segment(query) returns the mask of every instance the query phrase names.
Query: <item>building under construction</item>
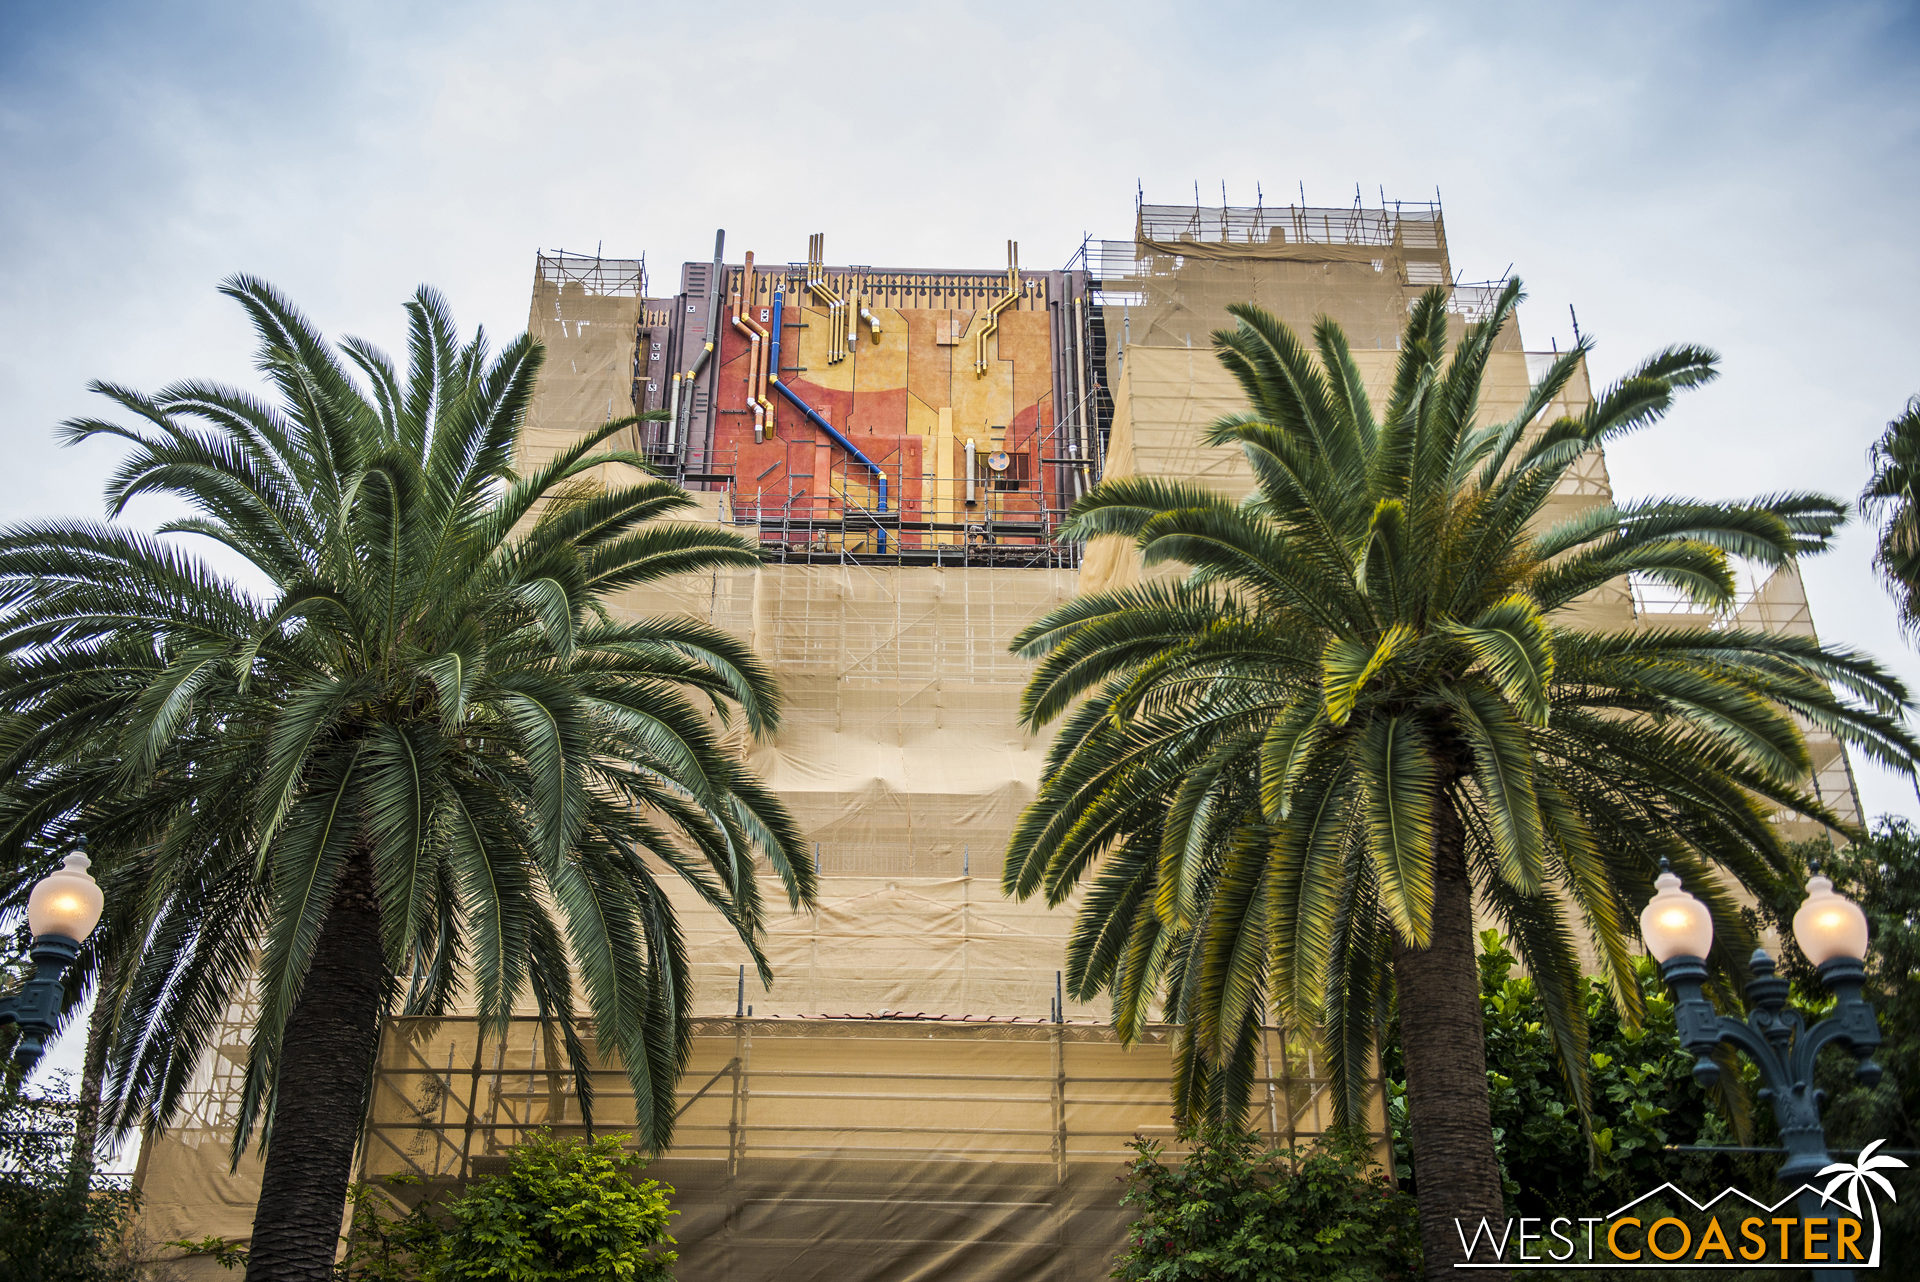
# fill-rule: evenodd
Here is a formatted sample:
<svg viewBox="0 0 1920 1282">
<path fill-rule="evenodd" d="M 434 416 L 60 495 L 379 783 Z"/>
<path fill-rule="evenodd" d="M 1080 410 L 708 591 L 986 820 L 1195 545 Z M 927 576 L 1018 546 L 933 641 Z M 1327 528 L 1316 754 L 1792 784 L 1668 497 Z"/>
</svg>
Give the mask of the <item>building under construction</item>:
<svg viewBox="0 0 1920 1282">
<path fill-rule="evenodd" d="M 682 1276 L 706 1279 L 1102 1278 L 1127 1222 L 1114 1184 L 1133 1134 L 1170 1135 L 1167 1030 L 1122 1049 L 1100 1010 L 1066 1001 L 1058 977 L 1071 910 L 1007 902 L 997 890 L 1000 861 L 1016 817 L 1035 794 L 1044 745 L 1017 727 L 1018 697 L 1029 668 L 1006 649 L 1019 628 L 1079 593 L 1129 581 L 1140 572 L 1126 547 L 1056 545 L 1050 536 L 1075 498 L 1104 476 L 1158 475 L 1245 494 L 1252 480 L 1239 454 L 1200 445 L 1203 425 L 1243 404 L 1207 339 L 1233 302 L 1255 301 L 1301 329 L 1324 313 L 1344 326 L 1372 395 L 1383 399 L 1411 301 L 1454 279 L 1440 207 L 1425 203 L 1332 209 L 1137 206 L 1131 236 L 1087 243 L 1062 269 L 1024 270 L 1010 242 L 1006 262 L 961 269 L 832 264 L 824 237 L 729 256 L 723 241 L 656 292 L 643 261 L 539 254 L 529 324 L 548 357 L 522 443 L 527 467 L 610 419 L 652 410 L 627 443 L 701 499 L 701 516 L 759 539 L 765 564 L 686 578 L 621 603 L 632 615 L 684 612 L 746 639 L 778 674 L 788 707 L 777 738 L 737 746 L 811 834 L 822 879 L 818 912 L 774 919 L 766 946 L 775 986 L 749 985 L 733 933 L 688 895 L 682 919 L 694 957 L 699 1020 L 673 1148 L 650 1172 L 676 1185 Z M 365 1175 L 414 1174 L 427 1190 L 491 1171 L 528 1127 L 581 1125 L 564 1061 L 530 1018 L 494 1042 L 470 1020 L 392 1021 L 386 1031 L 362 1162 Z M 259 1171 L 252 1159 L 229 1175 L 226 1158 L 251 1012 L 239 1003 L 197 1086 L 191 1115 L 142 1154 L 149 1239 L 249 1234 Z M 1330 1122 L 1312 1038 L 1276 1027 L 1265 1034 L 1254 1122 L 1280 1142 L 1312 1138 Z M 1510 416 L 1553 353 L 1529 352 L 1512 326 L 1489 363 L 1483 414 Z M 1789 568 L 1754 586 L 1738 612 L 1745 625 L 1813 634 L 1798 574 Z M 1678 622 L 1689 608 L 1624 584 L 1580 606 L 1591 623 L 1622 628 Z M 1809 731 L 1821 797 L 1846 819 L 1860 814 L 1841 746 Z M 1605 459 L 1594 453 L 1555 497 L 1559 515 L 1611 499 Z M 1487 315 L 1499 283 L 1450 285 L 1455 328 Z M 617 1119 L 626 1077 L 601 1074 L 598 1118 Z M 1581 413 L 1590 395 L 1583 370 L 1546 417 Z"/>
</svg>

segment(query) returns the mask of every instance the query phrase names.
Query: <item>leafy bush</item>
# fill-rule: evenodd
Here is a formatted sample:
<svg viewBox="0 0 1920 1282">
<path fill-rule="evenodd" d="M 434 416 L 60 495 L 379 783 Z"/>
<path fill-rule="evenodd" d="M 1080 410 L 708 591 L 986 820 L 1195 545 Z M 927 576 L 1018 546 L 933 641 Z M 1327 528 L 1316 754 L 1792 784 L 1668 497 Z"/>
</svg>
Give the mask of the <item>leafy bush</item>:
<svg viewBox="0 0 1920 1282">
<path fill-rule="evenodd" d="M 433 1199 L 424 1197 L 404 1213 L 396 1215 L 396 1199 L 385 1194 L 382 1189 L 400 1191 L 423 1183 L 417 1176 L 391 1175 L 378 1184 L 356 1183 L 349 1186 L 350 1227 L 345 1250 L 335 1268 L 338 1282 L 417 1282 L 432 1278 L 441 1255 L 445 1230 Z"/>
<path fill-rule="evenodd" d="M 626 1173 L 647 1160 L 622 1148 L 623 1135 L 585 1141 L 561 1140 L 543 1131 L 517 1149 L 507 1173 L 479 1180 L 446 1208 L 454 1224 L 441 1245 L 437 1278 L 510 1282 L 601 1282 L 668 1278 L 677 1254 L 661 1247 L 674 1241 L 668 1233 L 670 1187 L 654 1181 L 633 1182 Z"/>
<path fill-rule="evenodd" d="M 1666 1181 L 1717 1188 L 1742 1174 L 1729 1158 L 1671 1153 L 1668 1145 L 1723 1145 L 1736 1143 L 1722 1098 L 1699 1087 L 1691 1076 L 1695 1057 L 1679 1045 L 1672 1000 L 1650 958 L 1636 958 L 1636 972 L 1646 1013 L 1638 1029 L 1624 1023 L 1603 982 L 1590 978 L 1586 998 L 1594 1113 L 1592 1155 L 1557 1063 L 1532 979 L 1512 974 L 1515 961 L 1496 931 L 1482 931 L 1481 980 L 1488 1053 L 1491 1111 L 1508 1201 L 1514 1215 L 1565 1215 L 1570 1208 L 1619 1204 Z M 1772 1177 L 1766 1173 L 1757 1187 L 1764 1189 Z"/>
<path fill-rule="evenodd" d="M 33 1096 L 23 1094 L 12 1080 L 0 1096 L 0 1276 L 11 1282 L 123 1282 L 136 1276 L 128 1237 L 137 1197 L 124 1178 L 99 1175 L 73 1166 L 74 1102 L 63 1077 Z"/>
<path fill-rule="evenodd" d="M 505 1174 L 480 1178 L 450 1202 L 423 1197 L 399 1215 L 407 1190 L 422 1181 L 405 1175 L 387 1177 L 381 1185 L 357 1184 L 350 1187 L 351 1225 L 344 1251 L 334 1270 L 337 1282 L 449 1282 L 468 1279 L 501 1282 L 639 1282 L 668 1278 L 677 1253 L 659 1248 L 674 1241 L 667 1232 L 671 1187 L 650 1180 L 636 1184 L 627 1173 L 648 1160 L 623 1148 L 630 1135 L 615 1135 L 587 1141 L 557 1139 L 543 1130 L 515 1150 Z M 229 1270 L 247 1265 L 247 1248 L 226 1238 L 168 1242 L 189 1255 L 213 1258 Z"/>
<path fill-rule="evenodd" d="M 1124 1203 L 1139 1208 L 1142 1216 L 1130 1227 L 1128 1243 L 1111 1276 L 1131 1282 L 1172 1282 L 1182 1280 L 1373 1282 L 1419 1276 L 1421 1253 L 1416 1210 L 1412 1197 L 1396 1191 L 1357 1154 L 1326 1149 L 1258 1151 L 1258 1137 L 1248 1132 L 1208 1127 L 1181 1135 L 1193 1148 L 1179 1166 L 1166 1164 L 1160 1143 L 1136 1138 Z"/>
<path fill-rule="evenodd" d="M 1493 1127 L 1509 1214 L 1516 1217 L 1570 1214 L 1577 1208 L 1609 1209 L 1670 1179 L 1683 1187 L 1715 1190 L 1733 1182 L 1762 1191 L 1771 1186 L 1774 1160 L 1669 1152 L 1669 1146 L 1735 1145 L 1752 1091 L 1751 1066 L 1742 1064 L 1730 1075 L 1749 1089 L 1722 1093 L 1702 1090 L 1690 1076 L 1695 1058 L 1679 1045 L 1671 998 L 1648 957 L 1635 961 L 1646 1017 L 1637 1029 L 1624 1024 L 1603 982 L 1589 978 L 1586 998 L 1594 1117 L 1591 1149 L 1554 1056 L 1545 1016 L 1531 978 L 1512 973 L 1517 963 L 1497 931 L 1481 931 L 1480 972 Z M 1397 1177 L 1408 1186 L 1416 1184 L 1397 1042 L 1385 1057 Z"/>
</svg>

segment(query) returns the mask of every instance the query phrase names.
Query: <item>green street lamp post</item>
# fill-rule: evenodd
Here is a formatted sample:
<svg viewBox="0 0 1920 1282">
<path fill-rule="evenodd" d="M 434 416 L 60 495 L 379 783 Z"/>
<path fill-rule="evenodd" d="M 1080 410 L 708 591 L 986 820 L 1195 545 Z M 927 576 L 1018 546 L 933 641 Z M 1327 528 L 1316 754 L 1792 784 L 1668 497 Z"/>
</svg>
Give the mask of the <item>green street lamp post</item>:
<svg viewBox="0 0 1920 1282">
<path fill-rule="evenodd" d="M 1814 1065 L 1821 1050 L 1837 1042 L 1862 1061 L 1855 1075 L 1869 1087 L 1879 1080 L 1882 1069 L 1869 1058 L 1882 1041 L 1872 1005 L 1861 997 L 1869 929 L 1862 909 L 1834 891 L 1831 880 L 1816 873 L 1807 884 L 1809 896 L 1792 921 L 1795 940 L 1838 1001 L 1833 1015 L 1808 1028 L 1799 1014 L 1785 1009 L 1790 987 L 1764 949 L 1754 951 L 1750 964 L 1755 976 L 1745 989 L 1750 1011 L 1745 1020 L 1719 1015 L 1702 992 L 1709 976 L 1704 960 L 1713 942 L 1712 918 L 1706 905 L 1681 889 L 1681 880 L 1662 859 L 1655 894 L 1641 915 L 1643 935 L 1663 979 L 1676 993 L 1675 1015 L 1681 1044 L 1699 1057 L 1692 1074 L 1703 1087 L 1714 1085 L 1721 1071 L 1710 1055 L 1722 1043 L 1745 1052 L 1758 1068 L 1764 1085 L 1759 1097 L 1771 1103 L 1788 1157 L 1776 1176 L 1785 1189 L 1801 1188 L 1797 1208 L 1803 1223 L 1835 1219 L 1812 1182 L 1831 1164 L 1819 1112 L 1824 1093 L 1813 1086 Z M 1852 1282 L 1851 1270 L 1824 1269 L 1821 1276 L 1836 1282 Z"/>
<path fill-rule="evenodd" d="M 32 935 L 31 956 L 36 965 L 34 975 L 13 994 L 0 1000 L 0 1024 L 15 1023 L 21 1028 L 12 1059 L 23 1073 L 32 1070 L 54 1030 L 62 995 L 61 975 L 77 956 L 82 942 L 97 924 L 103 909 L 103 893 L 88 871 L 89 859 L 83 852 L 66 855 L 63 866 L 38 882 L 29 894 L 28 921 Z"/>
</svg>

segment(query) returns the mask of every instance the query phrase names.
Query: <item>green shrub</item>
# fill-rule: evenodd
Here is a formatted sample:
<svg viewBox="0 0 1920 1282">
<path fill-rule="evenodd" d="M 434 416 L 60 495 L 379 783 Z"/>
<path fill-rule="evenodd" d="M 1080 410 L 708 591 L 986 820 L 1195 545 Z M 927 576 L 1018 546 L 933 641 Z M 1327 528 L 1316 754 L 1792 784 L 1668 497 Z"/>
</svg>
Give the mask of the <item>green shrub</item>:
<svg viewBox="0 0 1920 1282">
<path fill-rule="evenodd" d="M 627 1173 L 647 1160 L 623 1149 L 630 1136 L 616 1135 L 588 1141 L 557 1139 L 543 1130 L 514 1151 L 505 1174 L 480 1178 L 450 1202 L 424 1197 L 405 1210 L 405 1190 L 423 1183 L 416 1177 L 395 1174 L 376 1184 L 356 1183 L 349 1188 L 350 1230 L 334 1273 L 337 1282 L 448 1282 L 471 1279 L 505 1282 L 642 1282 L 670 1278 L 676 1253 L 659 1248 L 674 1241 L 667 1233 L 670 1187 L 651 1180 L 636 1184 Z M 167 1243 L 189 1256 L 212 1258 L 229 1270 L 247 1266 L 247 1247 L 228 1239 L 208 1237 Z"/>
<path fill-rule="evenodd" d="M 339 1282 L 424 1282 L 433 1278 L 444 1240 L 443 1213 L 431 1198 L 423 1198 L 400 1215 L 399 1191 L 422 1184 L 419 1177 L 403 1174 L 386 1176 L 379 1185 L 358 1182 L 349 1186 L 350 1227 L 345 1250 L 334 1271 Z M 397 1191 L 389 1197 L 382 1189 Z"/>
<path fill-rule="evenodd" d="M 453 1224 L 442 1242 L 436 1275 L 440 1279 L 510 1282 L 622 1282 L 668 1278 L 677 1253 L 662 1247 L 674 1241 L 668 1232 L 670 1188 L 655 1181 L 633 1182 L 626 1173 L 647 1160 L 622 1148 L 623 1135 L 584 1141 L 557 1139 L 543 1131 L 516 1149 L 508 1172 L 479 1180 L 445 1209 Z"/>
<path fill-rule="evenodd" d="M 1326 1149 L 1258 1151 L 1258 1137 L 1248 1132 L 1208 1128 L 1181 1135 L 1193 1148 L 1179 1166 L 1166 1163 L 1159 1142 L 1136 1138 L 1124 1203 L 1141 1211 L 1111 1276 L 1131 1282 L 1232 1279 L 1236 1282 L 1373 1282 L 1418 1276 L 1421 1258 L 1416 1209 L 1410 1196 L 1396 1191 L 1357 1154 Z"/>
<path fill-rule="evenodd" d="M 1516 961 L 1497 931 L 1481 931 L 1480 971 L 1493 1129 L 1510 1216 L 1572 1215 L 1576 1208 L 1608 1209 L 1670 1180 L 1683 1187 L 1716 1190 L 1731 1183 L 1764 1191 L 1771 1184 L 1771 1169 L 1761 1160 L 1672 1152 L 1670 1146 L 1738 1144 L 1723 1096 L 1700 1088 L 1690 1075 L 1695 1059 L 1679 1045 L 1671 998 L 1649 958 L 1635 962 L 1647 1016 L 1637 1029 L 1624 1024 L 1603 982 L 1590 978 L 1586 997 L 1595 1143 L 1590 1148 L 1555 1058 L 1545 1016 L 1531 978 L 1513 974 Z M 1419 1174 L 1413 1166 L 1398 1043 L 1391 1042 L 1384 1055 L 1397 1178 L 1415 1188 Z"/>
<path fill-rule="evenodd" d="M 23 1095 L 10 1074 L 0 1098 L 0 1277 L 10 1282 L 121 1282 L 136 1276 L 128 1236 L 137 1198 L 126 1179 L 73 1170 L 74 1102 L 63 1077 L 32 1096 Z"/>
</svg>

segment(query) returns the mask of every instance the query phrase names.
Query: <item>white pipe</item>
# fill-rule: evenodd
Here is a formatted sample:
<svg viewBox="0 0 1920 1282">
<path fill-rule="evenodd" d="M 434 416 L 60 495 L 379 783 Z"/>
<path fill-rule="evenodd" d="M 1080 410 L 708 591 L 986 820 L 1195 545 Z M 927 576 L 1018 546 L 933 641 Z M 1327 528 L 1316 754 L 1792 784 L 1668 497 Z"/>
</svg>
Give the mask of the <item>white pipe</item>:
<svg viewBox="0 0 1920 1282">
<path fill-rule="evenodd" d="M 749 343 L 747 381 L 747 400 L 754 416 L 754 436 L 756 443 L 764 440 L 764 412 L 756 394 L 757 390 L 756 384 L 759 364 L 760 338 L 753 332 L 751 320 L 743 319 L 741 308 L 741 291 L 736 291 L 730 295 L 732 326 L 747 337 Z"/>
<path fill-rule="evenodd" d="M 672 377 L 669 425 L 667 430 L 666 449 L 669 454 L 674 451 L 679 415 L 679 405 L 682 376 L 677 370 Z"/>
<path fill-rule="evenodd" d="M 765 346 L 763 341 L 765 333 L 751 318 L 754 266 L 754 254 L 750 250 L 745 256 L 740 290 L 731 295 L 733 327 L 749 337 L 748 403 L 754 416 L 754 438 L 756 443 L 764 442 L 766 427 L 765 392 Z M 743 316 L 743 304 L 749 314 Z"/>
<path fill-rule="evenodd" d="M 1082 455 L 1091 458 L 1091 450 L 1088 446 L 1085 417 L 1086 411 L 1086 397 L 1084 375 L 1085 354 L 1083 338 L 1085 317 L 1084 313 L 1085 301 L 1083 296 L 1076 296 L 1074 300 L 1074 321 L 1072 339 L 1072 346 L 1074 366 L 1075 406 L 1072 417 L 1074 438 L 1081 446 Z"/>
<path fill-rule="evenodd" d="M 965 504 L 970 507 L 976 505 L 976 447 L 975 440 L 969 436 L 965 444 Z"/>
</svg>

